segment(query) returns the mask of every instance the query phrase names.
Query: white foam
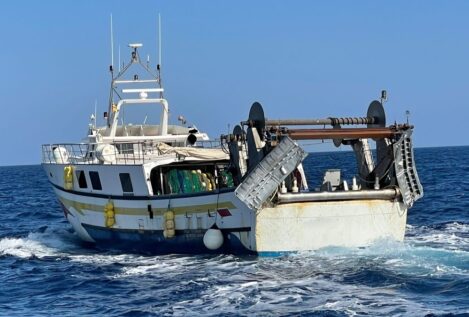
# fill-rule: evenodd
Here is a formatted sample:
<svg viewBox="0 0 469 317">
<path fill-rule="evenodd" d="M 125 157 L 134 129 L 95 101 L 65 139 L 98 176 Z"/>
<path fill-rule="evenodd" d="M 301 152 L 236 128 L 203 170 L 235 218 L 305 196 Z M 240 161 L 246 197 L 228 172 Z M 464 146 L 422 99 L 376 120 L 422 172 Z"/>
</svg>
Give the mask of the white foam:
<svg viewBox="0 0 469 317">
<path fill-rule="evenodd" d="M 394 291 L 381 288 L 377 289 L 361 285 L 350 285 L 318 278 L 299 278 L 293 279 L 287 279 L 254 283 L 238 283 L 229 279 L 224 280 L 224 285 L 220 285 L 219 281 L 202 292 L 197 299 L 191 300 L 176 301 L 171 303 L 173 314 L 177 316 L 182 315 L 225 315 L 231 313 L 236 315 L 277 314 L 275 315 L 304 313 L 306 307 L 309 312 L 325 310 L 347 311 L 349 315 L 368 313 L 375 315 L 385 315 L 390 314 L 395 310 L 405 311 L 407 316 L 433 312 L 432 310 L 424 307 L 417 302 L 397 296 Z M 241 284 L 245 287 L 240 290 Z"/>
<path fill-rule="evenodd" d="M 413 245 L 420 246 L 431 246 L 446 250 L 461 252 L 469 252 L 469 225 L 455 222 L 446 224 L 443 227 L 436 229 L 432 227 L 425 226 L 417 227 L 413 227 L 407 231 L 411 234 L 406 238 L 406 242 Z"/>
<path fill-rule="evenodd" d="M 167 273 L 173 271 L 177 268 L 166 263 L 153 258 L 157 263 L 153 264 L 141 265 L 134 266 L 131 264 L 127 263 L 128 267 L 124 267 L 121 273 L 116 275 L 112 276 L 112 278 L 125 278 L 138 276 L 145 275 L 154 275 L 169 274 Z"/>
<path fill-rule="evenodd" d="M 466 224 L 455 222 L 451 223 L 449 223 L 445 225 L 446 228 L 454 232 L 463 233 L 467 233 L 469 230 L 469 224 Z"/>
<path fill-rule="evenodd" d="M 28 237 L 29 238 L 4 238 L 0 240 L 0 255 L 8 255 L 17 257 L 22 258 L 28 258 L 35 257 L 42 258 L 48 256 L 53 256 L 57 254 L 57 250 L 46 246 L 40 242 L 32 239 Z"/>
<path fill-rule="evenodd" d="M 47 228 L 44 232 L 31 232 L 25 237 L 7 237 L 0 240 L 0 255 L 6 255 L 15 256 L 21 258 L 25 258 L 36 257 L 40 258 L 47 257 L 61 257 L 66 256 L 72 250 L 74 250 L 81 247 L 76 242 L 78 241 L 74 235 L 64 230 L 55 231 Z"/>
<path fill-rule="evenodd" d="M 75 262 L 86 264 L 90 264 L 98 266 L 105 265 L 117 264 L 121 264 L 125 263 L 132 262 L 135 256 L 124 254 L 109 254 L 103 253 L 105 254 L 77 254 L 69 255 L 70 261 Z"/>
</svg>

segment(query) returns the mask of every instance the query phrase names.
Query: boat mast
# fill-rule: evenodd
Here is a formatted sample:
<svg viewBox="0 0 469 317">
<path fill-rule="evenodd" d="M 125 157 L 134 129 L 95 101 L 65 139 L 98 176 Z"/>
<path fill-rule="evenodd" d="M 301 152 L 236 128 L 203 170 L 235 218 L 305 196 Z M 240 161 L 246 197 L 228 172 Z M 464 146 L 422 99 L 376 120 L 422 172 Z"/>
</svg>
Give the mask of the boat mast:
<svg viewBox="0 0 469 317">
<path fill-rule="evenodd" d="M 111 88 L 109 94 L 109 100 L 108 111 L 104 113 L 104 116 L 107 121 L 107 126 L 111 128 L 111 121 L 112 107 L 113 99 L 114 79 L 114 34 L 112 26 L 112 12 L 111 14 L 111 35 L 110 33 L 111 39 L 111 65 L 109 65 L 109 71 L 111 74 Z"/>
<path fill-rule="evenodd" d="M 158 17 L 158 62 L 157 66 L 158 80 L 159 88 L 162 88 L 161 67 L 162 61 L 162 47 L 161 49 L 162 44 L 161 25 L 161 16 L 159 12 Z M 162 99 L 164 98 L 163 93 L 163 91 L 161 91 L 160 94 L 160 98 Z"/>
<path fill-rule="evenodd" d="M 111 53 L 111 73 L 112 71 L 112 70 L 114 62 L 114 49 L 113 28 L 113 24 L 112 13 L 110 16 L 110 35 Z"/>
<path fill-rule="evenodd" d="M 158 14 L 158 64 L 161 65 L 161 16 L 162 15 Z"/>
<path fill-rule="evenodd" d="M 124 117 L 120 107 L 125 104 L 136 103 L 160 103 L 163 107 L 160 120 L 160 130 L 159 135 L 167 135 L 168 125 L 168 117 L 169 113 L 167 101 L 163 97 L 163 91 L 161 76 L 161 37 L 161 18 L 158 14 L 158 55 L 158 63 L 156 69 L 156 73 L 152 71 L 149 65 L 149 57 L 145 66 L 139 56 L 138 48 L 142 47 L 142 43 L 132 43 L 128 45 L 132 50 L 131 55 L 131 59 L 127 65 L 123 65 L 121 70 L 120 63 L 120 45 L 119 48 L 119 69 L 115 77 L 114 74 L 114 43 L 112 13 L 111 16 L 110 31 L 111 53 L 111 64 L 109 68 L 111 75 L 111 83 L 109 99 L 108 111 L 105 115 L 108 128 L 111 128 L 110 135 L 115 136 L 118 123 L 117 119 Z M 123 76 L 132 65 L 138 65 L 142 67 L 150 77 L 150 79 L 139 78 L 138 74 L 133 75 L 132 80 Z M 140 86 L 136 88 L 117 90 L 121 84 L 128 85 L 136 84 L 139 85 L 143 83 L 148 84 L 152 83 L 158 87 L 154 88 L 143 88 Z M 139 98 L 122 98 L 121 93 L 125 94 L 130 93 L 140 93 Z M 159 98 L 148 98 L 148 93 L 159 93 Z"/>
<path fill-rule="evenodd" d="M 110 92 L 108 109 L 107 116 L 107 126 L 110 127 L 111 119 L 112 108 L 113 100 L 114 78 L 113 70 L 114 58 L 114 54 L 113 49 L 114 49 L 113 28 L 113 23 L 112 12 L 110 15 L 110 35 L 111 55 L 111 64 L 109 68 L 111 76 L 111 87 Z"/>
</svg>

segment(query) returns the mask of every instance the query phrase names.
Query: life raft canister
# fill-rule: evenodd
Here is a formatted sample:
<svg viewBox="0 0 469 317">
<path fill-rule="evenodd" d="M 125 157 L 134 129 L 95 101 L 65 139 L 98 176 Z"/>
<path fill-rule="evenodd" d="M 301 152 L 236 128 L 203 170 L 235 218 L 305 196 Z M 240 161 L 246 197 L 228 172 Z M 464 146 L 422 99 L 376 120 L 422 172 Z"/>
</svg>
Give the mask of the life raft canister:
<svg viewBox="0 0 469 317">
<path fill-rule="evenodd" d="M 53 157 L 56 163 L 59 164 L 66 164 L 70 163 L 69 160 L 69 154 L 66 148 L 61 146 L 58 146 L 53 149 Z"/>
<path fill-rule="evenodd" d="M 104 209 L 105 223 L 106 227 L 110 228 L 111 227 L 115 224 L 115 212 L 113 203 L 110 201 L 105 205 Z"/>
<path fill-rule="evenodd" d="M 73 166 L 69 165 L 64 167 L 64 188 L 68 190 L 73 190 Z"/>
</svg>

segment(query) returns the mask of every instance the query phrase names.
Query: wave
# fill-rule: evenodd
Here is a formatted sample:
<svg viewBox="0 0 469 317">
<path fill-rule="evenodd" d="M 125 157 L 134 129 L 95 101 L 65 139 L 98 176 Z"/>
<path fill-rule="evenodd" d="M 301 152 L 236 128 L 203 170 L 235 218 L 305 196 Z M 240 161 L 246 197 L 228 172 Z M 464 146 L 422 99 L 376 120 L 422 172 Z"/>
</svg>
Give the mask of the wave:
<svg viewBox="0 0 469 317">
<path fill-rule="evenodd" d="M 452 222 L 433 226 L 408 226 L 408 235 L 404 243 L 387 240 L 381 240 L 366 248 L 328 248 L 276 258 L 259 258 L 251 256 L 220 255 L 214 256 L 203 255 L 195 256 L 174 255 L 156 256 L 83 248 L 74 234 L 67 231 L 48 228 L 30 233 L 24 237 L 5 237 L 0 240 L 0 257 L 15 257 L 22 261 L 56 258 L 69 263 L 70 277 L 86 281 L 82 271 L 93 272 L 94 280 L 121 285 L 129 294 L 117 300 L 116 305 L 138 310 L 142 303 L 151 303 L 159 297 L 158 305 L 145 304 L 145 311 L 171 315 L 205 315 L 302 314 L 306 311 L 338 316 L 359 314 L 386 315 L 408 315 L 439 314 L 445 311 L 462 312 L 469 307 L 467 299 L 463 296 L 469 282 L 469 252 L 464 249 L 468 242 L 467 232 L 468 224 Z M 425 301 L 423 294 L 431 294 L 432 301 Z"/>
<path fill-rule="evenodd" d="M 65 256 L 67 251 L 80 248 L 80 245 L 76 243 L 77 241 L 74 235 L 65 230 L 55 231 L 46 228 L 38 232 L 31 232 L 25 237 L 5 237 L 0 240 L 0 256 L 13 256 L 24 259 L 33 258 L 56 257 L 60 257 Z"/>
<path fill-rule="evenodd" d="M 357 314 L 392 315 L 405 312 L 406 315 L 419 315 L 423 313 L 435 313 L 439 310 L 427 309 L 423 305 L 411 300 L 398 297 L 393 290 L 378 290 L 365 286 L 352 286 L 315 278 L 297 279 L 292 279 L 281 281 L 267 281 L 239 283 L 221 278 L 221 282 L 209 286 L 194 299 L 174 301 L 161 312 L 178 316 L 190 315 L 194 316 L 245 315 L 261 314 L 266 315 L 304 314 L 317 312 L 326 315 L 353 315 Z"/>
<path fill-rule="evenodd" d="M 415 226 L 407 225 L 406 241 L 415 246 L 430 246 L 447 250 L 469 252 L 469 224 L 460 222 L 450 222 L 446 223 L 437 224 L 426 226 Z"/>
<path fill-rule="evenodd" d="M 380 240 L 365 248 L 326 248 L 321 250 L 301 253 L 297 255 L 306 259 L 331 259 L 339 263 L 367 257 L 383 259 L 387 264 L 400 269 L 414 269 L 422 274 L 438 274 L 445 273 L 464 274 L 469 267 L 469 224 L 453 222 L 435 226 L 407 226 L 408 233 L 404 243 L 387 240 Z M 154 269 L 169 269 L 166 264 L 182 266 L 186 263 L 192 263 L 196 264 L 201 260 L 227 270 L 234 270 L 239 263 L 230 261 L 230 257 L 223 256 L 223 261 L 218 257 L 164 256 L 154 257 L 135 254 L 124 254 L 113 251 L 103 251 L 92 249 L 84 249 L 76 236 L 65 230 L 46 228 L 38 232 L 31 232 L 25 237 L 5 237 L 0 240 L 0 255 L 8 255 L 23 258 L 35 257 L 39 258 L 57 256 L 66 257 L 71 261 L 83 263 L 100 265 L 105 264 L 116 264 L 127 265 L 140 264 L 140 268 L 136 267 L 124 268 L 123 275 L 139 275 L 149 273 Z M 255 261 L 251 259 L 248 263 Z M 159 260 L 156 264 L 155 259 Z"/>
</svg>

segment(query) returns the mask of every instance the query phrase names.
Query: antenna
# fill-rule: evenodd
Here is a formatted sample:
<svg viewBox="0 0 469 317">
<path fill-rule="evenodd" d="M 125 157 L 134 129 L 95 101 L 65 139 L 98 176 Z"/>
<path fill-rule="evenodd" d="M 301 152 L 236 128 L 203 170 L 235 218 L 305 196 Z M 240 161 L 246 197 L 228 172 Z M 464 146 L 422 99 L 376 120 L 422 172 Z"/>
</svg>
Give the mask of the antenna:
<svg viewBox="0 0 469 317">
<path fill-rule="evenodd" d="M 121 71 L 121 48 L 119 43 L 118 50 L 118 58 L 119 72 Z"/>
<path fill-rule="evenodd" d="M 94 119 L 95 117 L 94 122 L 94 128 L 96 128 L 96 124 L 97 112 L 97 104 L 98 102 L 96 98 L 95 100 L 95 104 Z"/>
<path fill-rule="evenodd" d="M 158 64 L 161 66 L 161 33 L 161 16 L 159 12 L 158 17 L 158 56 Z"/>
<path fill-rule="evenodd" d="M 385 105 L 384 104 L 384 102 L 388 101 L 387 100 L 387 92 L 386 90 L 382 90 L 381 93 L 381 104 Z"/>
<path fill-rule="evenodd" d="M 110 19 L 110 27 L 111 35 L 110 33 L 111 41 L 111 68 L 113 68 L 114 60 L 113 43 L 114 42 L 113 35 L 113 21 L 112 14 L 111 12 Z"/>
<path fill-rule="evenodd" d="M 158 15 L 158 61 L 156 69 L 158 74 L 158 83 L 160 88 L 162 88 L 161 72 L 162 54 L 162 50 L 161 48 L 162 44 L 161 20 L 161 16 L 159 12 Z M 163 92 L 160 92 L 160 98 L 163 98 Z"/>
</svg>

